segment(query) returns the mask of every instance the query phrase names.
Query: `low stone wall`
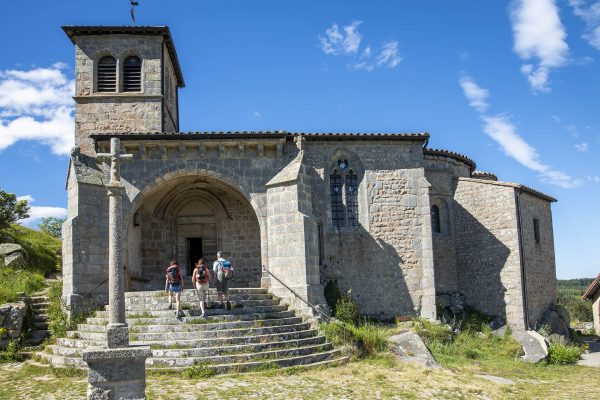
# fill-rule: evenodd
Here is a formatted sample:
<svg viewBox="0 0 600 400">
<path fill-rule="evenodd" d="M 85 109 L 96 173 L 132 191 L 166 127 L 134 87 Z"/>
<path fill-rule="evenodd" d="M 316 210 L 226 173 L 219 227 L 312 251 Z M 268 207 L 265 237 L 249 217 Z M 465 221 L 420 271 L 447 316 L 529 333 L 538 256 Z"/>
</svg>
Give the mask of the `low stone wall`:
<svg viewBox="0 0 600 400">
<path fill-rule="evenodd" d="M 0 308 L 0 348 L 5 348 L 9 341 L 10 340 L 14 340 L 19 338 L 22 332 L 24 319 L 27 313 L 27 305 L 23 302 L 17 302 L 1 305 Z"/>
</svg>

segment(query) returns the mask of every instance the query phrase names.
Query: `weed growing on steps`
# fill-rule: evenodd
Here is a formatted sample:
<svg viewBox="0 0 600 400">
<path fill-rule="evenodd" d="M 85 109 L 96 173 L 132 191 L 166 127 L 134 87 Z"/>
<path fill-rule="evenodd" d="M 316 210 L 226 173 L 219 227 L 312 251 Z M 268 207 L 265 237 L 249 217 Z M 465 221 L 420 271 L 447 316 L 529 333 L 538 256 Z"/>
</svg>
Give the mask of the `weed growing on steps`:
<svg viewBox="0 0 600 400">
<path fill-rule="evenodd" d="M 217 370 L 205 364 L 198 364 L 189 368 L 184 371 L 184 377 L 187 379 L 202 379 L 209 378 L 216 375 L 218 373 Z"/>
<path fill-rule="evenodd" d="M 20 347 L 18 340 L 9 340 L 9 341 L 4 351 L 0 351 L 0 362 L 19 362 L 24 360 L 24 355 L 19 353 Z"/>
<path fill-rule="evenodd" d="M 62 337 L 66 337 L 67 331 L 76 330 L 77 324 L 85 322 L 86 318 L 86 315 L 82 313 L 74 314 L 70 320 L 64 310 L 62 296 L 62 281 L 52 282 L 49 288 L 48 295 L 50 303 L 47 310 L 49 322 L 49 328 L 51 335 L 55 338 Z"/>
<path fill-rule="evenodd" d="M 387 350 L 387 338 L 384 329 L 378 325 L 367 321 L 360 325 L 356 326 L 339 322 L 322 323 L 320 328 L 327 340 L 335 345 L 350 345 L 353 349 L 353 353 L 359 357 L 365 357 Z"/>
<path fill-rule="evenodd" d="M 127 316 L 127 319 L 132 319 L 149 318 L 153 318 L 153 315 L 146 311 L 139 313 L 131 314 Z"/>
</svg>

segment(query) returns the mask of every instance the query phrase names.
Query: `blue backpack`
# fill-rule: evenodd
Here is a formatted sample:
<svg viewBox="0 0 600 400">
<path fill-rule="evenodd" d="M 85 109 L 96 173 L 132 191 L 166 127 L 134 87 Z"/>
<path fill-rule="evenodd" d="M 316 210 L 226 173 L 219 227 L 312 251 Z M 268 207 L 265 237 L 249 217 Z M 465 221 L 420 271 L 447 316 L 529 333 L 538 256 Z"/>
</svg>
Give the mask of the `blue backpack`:
<svg viewBox="0 0 600 400">
<path fill-rule="evenodd" d="M 224 282 L 222 281 L 230 280 L 233 276 L 233 270 L 231 264 L 228 260 L 223 260 L 221 261 L 216 261 L 220 264 L 217 271 L 217 278 L 219 282 Z"/>
</svg>

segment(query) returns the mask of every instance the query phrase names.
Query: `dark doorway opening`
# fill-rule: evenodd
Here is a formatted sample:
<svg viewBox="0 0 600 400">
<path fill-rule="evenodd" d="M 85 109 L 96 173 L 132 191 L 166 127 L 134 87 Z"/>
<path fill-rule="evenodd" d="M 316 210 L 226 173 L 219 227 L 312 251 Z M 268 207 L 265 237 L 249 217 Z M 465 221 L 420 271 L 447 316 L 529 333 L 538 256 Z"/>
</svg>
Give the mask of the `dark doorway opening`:
<svg viewBox="0 0 600 400">
<path fill-rule="evenodd" d="M 188 269 L 187 274 L 191 276 L 194 268 L 195 263 L 201 258 L 203 257 L 202 246 L 202 238 L 187 238 L 189 252 L 188 257 Z"/>
</svg>

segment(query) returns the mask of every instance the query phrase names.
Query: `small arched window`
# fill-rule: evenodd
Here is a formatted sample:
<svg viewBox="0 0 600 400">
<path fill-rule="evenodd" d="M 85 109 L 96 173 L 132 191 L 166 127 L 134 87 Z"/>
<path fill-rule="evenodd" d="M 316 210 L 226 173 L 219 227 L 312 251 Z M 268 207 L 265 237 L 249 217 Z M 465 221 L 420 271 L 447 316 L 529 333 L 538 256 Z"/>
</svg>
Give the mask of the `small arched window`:
<svg viewBox="0 0 600 400">
<path fill-rule="evenodd" d="M 141 68 L 142 64 L 141 59 L 135 56 L 130 56 L 125 59 L 123 65 L 123 92 L 137 92 L 141 91 Z"/>
<path fill-rule="evenodd" d="M 431 217 L 432 231 L 435 233 L 441 233 L 441 225 L 440 210 L 438 206 L 434 204 L 431 208 Z"/>
<path fill-rule="evenodd" d="M 117 66 L 116 59 L 111 56 L 105 56 L 100 59 L 98 63 L 97 72 L 97 92 L 116 92 L 116 78 Z"/>
</svg>

